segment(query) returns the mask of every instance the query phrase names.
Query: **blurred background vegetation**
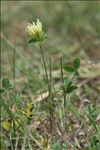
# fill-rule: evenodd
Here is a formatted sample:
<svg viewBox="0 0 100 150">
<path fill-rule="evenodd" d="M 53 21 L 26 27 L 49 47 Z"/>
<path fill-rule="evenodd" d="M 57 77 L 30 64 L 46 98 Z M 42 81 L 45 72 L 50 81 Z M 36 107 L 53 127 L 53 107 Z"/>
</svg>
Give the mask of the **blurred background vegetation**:
<svg viewBox="0 0 100 150">
<path fill-rule="evenodd" d="M 2 47 L 1 45 L 2 51 L 2 75 L 12 78 L 12 71 L 11 67 L 13 63 L 14 49 L 16 49 L 16 78 L 21 79 L 25 77 L 30 80 L 34 83 L 37 82 L 38 78 L 37 73 L 41 74 L 42 69 L 41 68 L 41 64 L 40 57 L 41 59 L 39 48 L 38 46 L 34 47 L 32 44 L 30 45 L 27 43 L 28 39 L 27 32 L 26 34 L 25 28 L 28 22 L 34 21 L 38 18 L 43 24 L 43 28 L 47 35 L 47 39 L 43 45 L 45 53 L 47 63 L 50 56 L 51 59 L 52 57 L 53 69 L 57 69 L 59 65 L 59 58 L 63 55 L 63 60 L 65 64 L 70 62 L 76 57 L 81 57 L 81 75 L 89 78 L 94 77 L 100 75 L 99 66 L 100 68 L 100 9 L 100 1 L 2 1 L 1 14 L 1 22 L 2 28 L 1 41 Z"/>
</svg>

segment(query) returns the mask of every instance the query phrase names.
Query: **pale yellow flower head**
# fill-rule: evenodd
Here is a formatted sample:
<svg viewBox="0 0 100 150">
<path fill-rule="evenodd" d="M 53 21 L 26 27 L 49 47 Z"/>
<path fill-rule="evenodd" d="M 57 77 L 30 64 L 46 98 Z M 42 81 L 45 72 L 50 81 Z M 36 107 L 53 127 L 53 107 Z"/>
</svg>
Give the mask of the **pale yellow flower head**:
<svg viewBox="0 0 100 150">
<path fill-rule="evenodd" d="M 39 42 L 43 41 L 44 37 L 44 33 L 42 29 L 42 24 L 39 20 L 38 18 L 35 24 L 35 22 L 31 23 L 28 23 L 27 27 L 26 25 L 26 30 L 31 37 L 32 37 L 34 43 L 35 42 Z"/>
</svg>

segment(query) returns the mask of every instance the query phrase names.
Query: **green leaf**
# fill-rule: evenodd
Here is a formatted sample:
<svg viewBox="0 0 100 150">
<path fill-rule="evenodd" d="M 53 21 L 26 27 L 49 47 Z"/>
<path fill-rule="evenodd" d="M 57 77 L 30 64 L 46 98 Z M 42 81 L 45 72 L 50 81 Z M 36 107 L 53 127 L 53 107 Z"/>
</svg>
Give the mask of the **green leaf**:
<svg viewBox="0 0 100 150">
<path fill-rule="evenodd" d="M 76 58 L 73 63 L 73 65 L 75 69 L 79 69 L 80 65 L 80 59 L 78 58 Z"/>
<path fill-rule="evenodd" d="M 62 68 L 67 72 L 71 73 L 75 72 L 75 70 L 73 66 L 69 65 L 65 66 Z"/>
<path fill-rule="evenodd" d="M 73 86 L 71 86 L 67 89 L 67 93 L 71 93 L 73 91 L 77 89 L 77 86 L 71 85 Z"/>
<path fill-rule="evenodd" d="M 33 43 L 37 42 L 37 40 L 33 38 L 29 40 L 28 43 Z"/>
</svg>

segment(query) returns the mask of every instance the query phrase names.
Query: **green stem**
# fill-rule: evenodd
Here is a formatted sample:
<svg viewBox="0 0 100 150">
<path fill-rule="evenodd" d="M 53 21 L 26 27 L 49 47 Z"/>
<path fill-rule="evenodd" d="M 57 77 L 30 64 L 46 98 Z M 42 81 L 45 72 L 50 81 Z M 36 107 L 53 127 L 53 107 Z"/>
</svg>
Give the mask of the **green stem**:
<svg viewBox="0 0 100 150">
<path fill-rule="evenodd" d="M 49 77 L 50 81 L 49 84 L 50 88 L 49 91 L 49 95 L 50 107 L 49 111 L 50 115 L 50 124 L 51 134 L 52 132 L 52 121 L 53 115 L 52 102 L 53 98 L 52 100 L 52 80 L 51 67 L 51 59 L 49 59 L 50 65 L 50 72 Z"/>
<path fill-rule="evenodd" d="M 64 106 L 63 104 L 64 110 L 64 117 L 63 121 L 65 130 L 66 132 L 66 121 L 65 123 L 66 118 L 65 120 L 66 114 L 66 91 L 63 86 L 63 90 L 64 102 Z M 64 78 L 63 75 L 63 70 L 62 57 L 60 60 L 61 75 L 62 87 L 63 85 Z"/>
<path fill-rule="evenodd" d="M 48 79 L 48 75 L 46 65 L 43 51 L 41 42 L 39 45 L 40 47 L 42 57 L 43 61 L 43 62 L 45 73 L 46 78 L 48 85 L 49 98 L 48 98 L 50 102 L 50 107 L 49 111 L 50 117 L 50 124 L 51 134 L 52 132 L 52 118 L 53 114 L 52 109 L 51 96 L 51 89 L 52 91 L 51 86 L 52 86 L 51 83 L 52 78 L 51 71 L 51 59 L 49 59 L 50 63 L 50 76 Z M 50 82 L 49 80 L 50 77 Z"/>
<path fill-rule="evenodd" d="M 63 86 L 63 81 L 64 79 L 63 74 L 63 70 L 62 57 L 60 60 L 61 73 L 61 78 L 62 84 Z M 64 99 L 64 111 L 66 108 L 66 92 L 64 88 L 63 87 Z"/>
<path fill-rule="evenodd" d="M 62 58 L 60 58 L 60 62 L 61 74 L 61 79 L 63 85 L 63 69 Z"/>
<path fill-rule="evenodd" d="M 13 71 L 13 77 L 14 87 L 14 91 L 16 94 L 16 69 L 15 71 L 16 67 L 15 69 L 16 65 L 15 67 L 16 63 L 16 49 L 14 49 L 13 62 L 12 73 Z"/>
<path fill-rule="evenodd" d="M 43 51 L 41 42 L 39 45 L 40 47 L 42 57 L 43 61 L 44 68 L 45 72 L 46 79 L 48 84 L 48 92 L 50 88 L 49 84 L 49 81 L 47 71 L 45 60 Z"/>
</svg>

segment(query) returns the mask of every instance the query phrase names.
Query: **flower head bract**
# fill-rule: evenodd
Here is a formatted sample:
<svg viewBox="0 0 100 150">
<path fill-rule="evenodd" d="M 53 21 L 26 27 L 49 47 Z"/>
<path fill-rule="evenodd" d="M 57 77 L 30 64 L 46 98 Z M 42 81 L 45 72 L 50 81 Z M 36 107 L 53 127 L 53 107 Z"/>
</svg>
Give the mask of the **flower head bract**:
<svg viewBox="0 0 100 150">
<path fill-rule="evenodd" d="M 26 25 L 26 30 L 28 33 L 32 38 L 30 41 L 31 42 L 42 42 L 44 40 L 45 36 L 45 35 L 42 28 L 42 24 L 39 20 L 38 18 L 35 24 L 35 22 L 31 23 L 28 23 L 27 27 Z"/>
</svg>

